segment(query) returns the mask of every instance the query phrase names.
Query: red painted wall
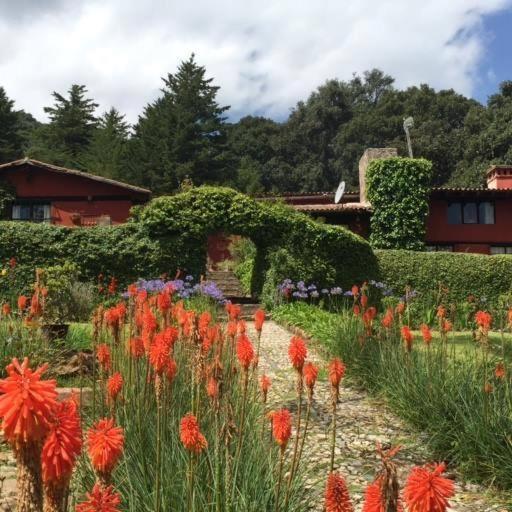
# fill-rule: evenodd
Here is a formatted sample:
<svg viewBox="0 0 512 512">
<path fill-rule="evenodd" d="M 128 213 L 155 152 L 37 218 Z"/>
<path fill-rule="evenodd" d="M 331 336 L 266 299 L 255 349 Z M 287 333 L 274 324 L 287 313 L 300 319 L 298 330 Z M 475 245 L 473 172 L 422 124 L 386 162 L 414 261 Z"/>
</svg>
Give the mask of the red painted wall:
<svg viewBox="0 0 512 512">
<path fill-rule="evenodd" d="M 130 198 L 130 191 L 114 185 L 97 181 L 74 175 L 68 175 L 37 168 L 32 166 L 3 170 L 1 175 L 16 188 L 17 199 L 27 199 L 36 198 L 43 199 L 51 203 L 51 209 L 52 223 L 65 226 L 90 225 L 95 223 L 95 218 L 103 215 L 110 216 L 112 225 L 125 222 L 129 216 L 130 209 L 134 203 Z M 72 219 L 73 214 L 79 214 L 83 216 L 83 221 L 78 223 Z"/>
<path fill-rule="evenodd" d="M 92 180 L 79 176 L 53 172 L 33 167 L 28 168 L 19 168 L 2 171 L 2 176 L 15 186 L 17 194 L 20 198 L 40 197 L 54 197 L 93 196 L 128 195 L 128 191 L 122 189 L 113 185 Z"/>
</svg>

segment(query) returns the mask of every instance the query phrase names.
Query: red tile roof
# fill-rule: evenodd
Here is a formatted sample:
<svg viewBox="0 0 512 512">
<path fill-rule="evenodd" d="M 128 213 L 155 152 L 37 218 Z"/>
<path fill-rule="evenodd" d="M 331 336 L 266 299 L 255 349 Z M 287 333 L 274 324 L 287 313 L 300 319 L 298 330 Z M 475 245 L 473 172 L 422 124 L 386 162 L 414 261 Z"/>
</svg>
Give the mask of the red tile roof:
<svg viewBox="0 0 512 512">
<path fill-rule="evenodd" d="M 293 208 L 299 211 L 311 213 L 322 213 L 326 212 L 333 213 L 345 213 L 343 212 L 352 213 L 370 213 L 372 210 L 370 206 L 362 203 L 342 203 L 336 204 L 299 204 L 291 205 Z"/>
</svg>

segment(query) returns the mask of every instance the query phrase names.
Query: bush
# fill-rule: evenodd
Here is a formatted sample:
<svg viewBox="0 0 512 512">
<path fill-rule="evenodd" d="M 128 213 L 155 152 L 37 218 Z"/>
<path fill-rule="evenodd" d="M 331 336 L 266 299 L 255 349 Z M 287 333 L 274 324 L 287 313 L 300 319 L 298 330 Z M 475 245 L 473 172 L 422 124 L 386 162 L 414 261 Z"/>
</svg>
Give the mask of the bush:
<svg viewBox="0 0 512 512">
<path fill-rule="evenodd" d="M 439 302 L 450 303 L 466 302 L 469 296 L 473 296 L 491 307 L 498 303 L 500 296 L 510 291 L 512 284 L 512 256 L 491 256 L 459 253 L 431 252 L 418 252 L 402 250 L 375 250 L 378 259 L 381 279 L 397 293 L 405 291 L 406 286 L 410 286 L 420 294 L 417 300 L 421 302 L 436 296 Z"/>
<path fill-rule="evenodd" d="M 425 224 L 429 208 L 428 203 L 432 174 L 432 163 L 426 160 L 396 157 L 395 158 L 379 159 L 372 161 L 368 168 L 367 176 L 368 198 L 374 210 L 371 220 L 371 230 L 370 241 L 373 247 L 380 248 L 420 250 L 424 248 L 424 242 L 426 230 Z"/>
</svg>

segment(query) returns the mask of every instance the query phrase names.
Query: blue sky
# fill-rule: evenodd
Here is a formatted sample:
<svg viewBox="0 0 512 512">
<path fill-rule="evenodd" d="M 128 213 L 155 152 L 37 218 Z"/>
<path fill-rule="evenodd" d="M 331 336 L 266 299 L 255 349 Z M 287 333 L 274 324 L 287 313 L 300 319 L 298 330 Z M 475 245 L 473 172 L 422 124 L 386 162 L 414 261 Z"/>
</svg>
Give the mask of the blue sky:
<svg viewBox="0 0 512 512">
<path fill-rule="evenodd" d="M 144 106 L 161 95 L 161 77 L 171 72 L 193 52 L 220 89 L 218 100 L 223 105 L 232 105 L 228 115 L 232 121 L 246 114 L 264 115 L 276 119 L 285 119 L 292 108 L 328 79 L 349 80 L 354 74 L 377 67 L 394 77 L 399 88 L 426 83 L 437 89 L 450 88 L 484 102 L 503 79 L 511 78 L 512 0 L 241 0 L 188 0 L 0 0 L 0 83 L 17 105 L 44 121 L 46 117 L 42 107 L 53 104 L 52 91 L 65 94 L 73 82 L 86 85 L 92 98 L 100 105 L 98 114 L 113 106 L 126 115 L 129 122 L 135 123 Z"/>
<path fill-rule="evenodd" d="M 512 80 L 512 8 L 509 8 L 496 14 L 484 17 L 483 22 L 484 31 L 487 33 L 487 45 L 484 57 L 478 69 L 478 75 L 480 79 L 480 85 L 475 86 L 474 97 L 480 101 L 485 103 L 488 96 L 498 91 L 499 83 L 505 80 Z"/>
</svg>

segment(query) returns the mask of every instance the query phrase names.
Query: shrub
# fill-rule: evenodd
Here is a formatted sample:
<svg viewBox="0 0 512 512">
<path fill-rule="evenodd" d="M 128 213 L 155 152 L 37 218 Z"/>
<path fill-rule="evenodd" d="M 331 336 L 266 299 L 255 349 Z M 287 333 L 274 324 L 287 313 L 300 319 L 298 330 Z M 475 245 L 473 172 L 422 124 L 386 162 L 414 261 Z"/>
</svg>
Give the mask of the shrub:
<svg viewBox="0 0 512 512">
<path fill-rule="evenodd" d="M 421 301 L 433 296 L 446 303 L 466 302 L 469 296 L 473 296 L 486 303 L 490 307 L 496 305 L 501 295 L 510 291 L 512 284 L 512 256 L 491 256 L 459 253 L 429 252 L 418 252 L 402 250 L 377 250 L 375 253 L 379 262 L 381 279 L 396 292 L 404 291 L 406 286 L 410 286 L 421 295 L 415 300 Z"/>
<path fill-rule="evenodd" d="M 432 173 L 432 163 L 424 159 L 416 159 L 395 157 L 384 159 L 378 159 L 371 162 L 368 168 L 367 176 L 368 198 L 374 210 L 371 220 L 371 230 L 370 241 L 373 247 L 380 248 L 423 250 L 426 229 L 425 224 L 428 213 L 428 202 Z"/>
</svg>

